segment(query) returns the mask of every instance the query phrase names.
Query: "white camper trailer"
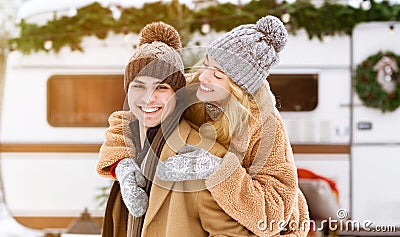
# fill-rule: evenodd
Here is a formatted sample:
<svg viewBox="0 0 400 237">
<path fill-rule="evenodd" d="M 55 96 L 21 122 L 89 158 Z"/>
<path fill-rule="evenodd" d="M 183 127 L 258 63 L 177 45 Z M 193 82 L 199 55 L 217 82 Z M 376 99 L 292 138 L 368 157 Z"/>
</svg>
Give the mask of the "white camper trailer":
<svg viewBox="0 0 400 237">
<path fill-rule="evenodd" d="M 44 218 L 77 217 L 86 206 L 94 216 L 102 217 L 104 209 L 98 206 L 95 200 L 100 188 L 109 185 L 109 181 L 99 177 L 95 171 L 99 146 L 103 141 L 107 115 L 116 104 L 122 105 L 124 97 L 121 82 L 124 67 L 132 53 L 132 42 L 137 42 L 137 36 L 133 35 L 126 42 L 126 36 L 110 34 L 105 40 L 88 37 L 83 42 L 84 52 L 72 52 L 65 47 L 58 53 L 35 53 L 27 56 L 15 51 L 9 54 L 2 109 L 0 135 L 1 147 L 1 169 L 7 203 L 13 215 L 28 220 Z M 400 164 L 398 157 L 400 140 L 400 110 L 390 113 L 384 113 L 362 106 L 352 88 L 352 69 L 366 57 L 380 50 L 390 50 L 399 53 L 400 31 L 388 32 L 388 23 L 369 23 L 356 26 L 352 36 L 336 36 L 310 40 L 303 30 L 294 35 L 290 35 L 287 46 L 281 55 L 281 64 L 272 70 L 269 78 L 272 89 L 281 103 L 282 113 L 295 154 L 295 161 L 299 167 L 307 168 L 336 182 L 339 189 L 339 207 L 348 211 L 348 217 L 354 220 L 370 220 L 375 224 L 400 224 L 400 192 L 394 188 L 395 181 L 400 179 L 397 168 Z M 205 45 L 216 37 L 215 32 L 204 36 L 196 35 L 190 44 L 195 45 L 196 41 Z M 357 124 L 361 122 L 371 122 L 371 130 L 359 130 Z M 372 36 L 379 33 L 380 37 L 374 41 Z M 400 24 L 395 23 L 396 29 L 400 29 Z"/>
</svg>

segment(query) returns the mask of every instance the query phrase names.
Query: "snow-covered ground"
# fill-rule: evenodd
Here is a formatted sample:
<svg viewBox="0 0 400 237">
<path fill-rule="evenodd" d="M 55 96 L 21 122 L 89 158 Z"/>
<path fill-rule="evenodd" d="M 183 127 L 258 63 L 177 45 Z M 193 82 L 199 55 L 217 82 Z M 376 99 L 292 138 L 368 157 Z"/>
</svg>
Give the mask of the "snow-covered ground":
<svg viewBox="0 0 400 237">
<path fill-rule="evenodd" d="M 43 237 L 44 233 L 38 230 L 31 229 L 24 226 L 18 223 L 11 215 L 7 208 L 7 207 L 4 202 L 0 200 L 0 236 L 3 237 Z"/>
</svg>

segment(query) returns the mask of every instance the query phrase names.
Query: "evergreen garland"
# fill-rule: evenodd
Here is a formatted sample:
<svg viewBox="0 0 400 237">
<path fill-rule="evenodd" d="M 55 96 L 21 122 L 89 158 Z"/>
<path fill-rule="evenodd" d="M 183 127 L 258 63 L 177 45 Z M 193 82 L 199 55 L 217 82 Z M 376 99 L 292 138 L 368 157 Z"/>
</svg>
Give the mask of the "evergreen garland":
<svg viewBox="0 0 400 237">
<path fill-rule="evenodd" d="M 355 81 L 355 90 L 365 106 L 373 108 L 378 108 L 383 112 L 392 111 L 396 110 L 400 105 L 400 73 L 396 73 L 392 78 L 396 84 L 396 89 L 391 93 L 386 92 L 382 87 L 377 81 L 377 72 L 373 68 L 376 63 L 381 60 L 383 56 L 387 56 L 391 57 L 395 59 L 399 69 L 400 67 L 400 56 L 396 55 L 392 52 L 380 52 L 376 54 L 371 56 L 370 56 L 365 60 L 357 66 L 356 70 Z"/>
<path fill-rule="evenodd" d="M 96 3 L 78 9 L 76 15 L 72 17 L 65 16 L 58 18 L 56 16 L 45 25 L 30 24 L 23 20 L 19 23 L 20 31 L 20 36 L 9 41 L 10 50 L 18 50 L 25 54 L 41 51 L 53 51 L 58 52 L 63 46 L 68 46 L 73 50 L 83 51 L 81 43 L 83 37 L 93 35 L 101 39 L 107 38 L 108 32 L 122 33 L 126 34 L 130 32 L 137 33 L 147 24 L 154 21 L 163 21 L 174 26 L 182 36 L 183 45 L 190 40 L 192 33 L 199 30 L 202 24 L 209 24 L 215 31 L 228 31 L 241 24 L 255 23 L 257 19 L 268 14 L 281 17 L 283 13 L 289 13 L 291 17 L 286 26 L 290 33 L 294 34 L 300 29 L 306 29 L 310 39 L 317 36 L 320 40 L 325 35 L 345 34 L 350 35 L 355 25 L 361 22 L 376 21 L 400 21 L 400 5 L 391 5 L 386 1 L 378 3 L 371 0 L 371 7 L 368 11 L 341 4 L 326 2 L 318 8 L 308 0 L 298 0 L 291 4 L 284 1 L 278 5 L 274 0 L 254 0 L 244 5 L 240 6 L 228 3 L 208 7 L 195 12 L 177 0 L 167 3 L 162 2 L 146 3 L 140 8 L 121 8 L 121 17 L 117 20 L 113 18 L 111 10 Z M 52 49 L 45 49 L 43 44 L 47 41 L 52 41 Z"/>
</svg>

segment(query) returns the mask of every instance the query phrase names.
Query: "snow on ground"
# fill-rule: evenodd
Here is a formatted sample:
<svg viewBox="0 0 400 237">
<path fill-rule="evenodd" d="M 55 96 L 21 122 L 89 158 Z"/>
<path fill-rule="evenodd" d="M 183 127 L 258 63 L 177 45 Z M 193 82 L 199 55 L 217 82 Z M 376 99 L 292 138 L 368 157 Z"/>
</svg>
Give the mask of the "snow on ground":
<svg viewBox="0 0 400 237">
<path fill-rule="evenodd" d="M 12 217 L 4 203 L 0 200 L 0 236 L 3 237 L 41 237 L 44 235 L 41 231 L 28 228 L 20 224 L 13 218 Z"/>
</svg>

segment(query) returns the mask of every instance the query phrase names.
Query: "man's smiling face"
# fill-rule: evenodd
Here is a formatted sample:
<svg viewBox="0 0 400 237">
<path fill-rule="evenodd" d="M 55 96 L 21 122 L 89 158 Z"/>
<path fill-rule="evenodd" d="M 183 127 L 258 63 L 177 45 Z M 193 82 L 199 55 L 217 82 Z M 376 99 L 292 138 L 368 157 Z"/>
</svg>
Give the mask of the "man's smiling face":
<svg viewBox="0 0 400 237">
<path fill-rule="evenodd" d="M 128 103 L 131 111 L 145 128 L 155 127 L 161 123 L 164 119 L 170 115 L 175 108 L 176 104 L 176 99 L 175 92 L 169 84 L 165 83 L 160 83 L 163 81 L 155 77 L 145 76 L 139 76 L 129 84 L 128 91 Z"/>
</svg>

